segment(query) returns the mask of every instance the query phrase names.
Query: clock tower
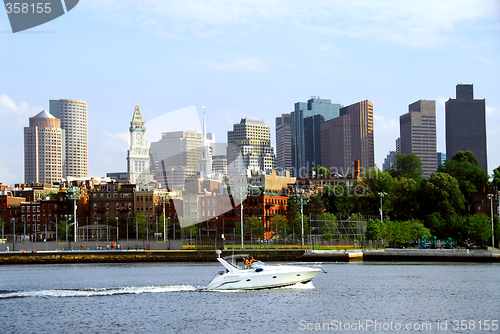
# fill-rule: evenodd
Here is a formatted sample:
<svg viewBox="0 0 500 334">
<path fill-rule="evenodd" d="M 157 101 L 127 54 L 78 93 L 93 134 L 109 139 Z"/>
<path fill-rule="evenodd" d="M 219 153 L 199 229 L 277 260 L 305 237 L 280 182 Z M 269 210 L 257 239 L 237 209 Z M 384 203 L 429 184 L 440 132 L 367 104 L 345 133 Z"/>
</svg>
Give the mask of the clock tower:
<svg viewBox="0 0 500 334">
<path fill-rule="evenodd" d="M 147 184 L 150 180 L 150 165 L 149 146 L 146 142 L 145 131 L 146 133 L 145 123 L 142 118 L 139 106 L 136 104 L 129 130 L 130 134 L 130 148 L 127 155 L 127 169 L 129 176 L 130 184 Z"/>
</svg>

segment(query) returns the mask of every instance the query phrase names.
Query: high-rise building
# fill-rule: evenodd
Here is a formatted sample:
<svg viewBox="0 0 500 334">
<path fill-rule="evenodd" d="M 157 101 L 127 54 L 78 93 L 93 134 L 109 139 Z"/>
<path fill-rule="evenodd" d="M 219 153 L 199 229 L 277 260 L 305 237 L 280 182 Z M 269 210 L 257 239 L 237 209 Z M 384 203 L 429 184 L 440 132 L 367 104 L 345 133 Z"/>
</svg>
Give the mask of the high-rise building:
<svg viewBox="0 0 500 334">
<path fill-rule="evenodd" d="M 241 153 L 243 161 L 243 166 L 239 166 L 240 171 L 230 171 L 232 174 L 245 172 L 245 170 L 260 170 L 265 171 L 273 168 L 274 152 L 270 145 L 270 127 L 265 124 L 263 120 L 257 120 L 245 118 L 238 123 L 233 125 L 233 130 L 228 132 L 228 146 L 227 150 L 228 160 L 228 164 L 233 163 Z"/>
<path fill-rule="evenodd" d="M 436 132 L 435 101 L 429 100 L 420 100 L 409 105 L 409 113 L 400 116 L 400 127 L 401 149 L 401 154 L 414 154 L 419 157 L 422 164 L 423 176 L 428 177 L 437 170 L 436 141 Z"/>
<path fill-rule="evenodd" d="M 479 167 L 487 172 L 487 154 L 486 131 L 486 122 L 485 99 L 474 99 L 473 92 L 473 84 L 458 84 L 456 87 L 456 99 L 450 99 L 445 103 L 446 127 L 446 154 L 449 160 L 457 151 L 472 151 L 479 162 Z"/>
<path fill-rule="evenodd" d="M 148 184 L 151 180 L 151 173 L 150 166 L 151 160 L 148 143 L 146 143 L 146 133 L 145 122 L 143 121 L 139 106 L 136 104 L 134 111 L 132 121 L 131 121 L 129 130 L 130 134 L 130 148 L 127 153 L 127 171 L 129 175 L 129 180 L 131 184 Z"/>
<path fill-rule="evenodd" d="M 354 172 L 354 161 L 360 161 L 360 169 L 366 170 L 375 168 L 374 153 L 374 135 L 373 112 L 373 105 L 369 100 L 366 100 L 344 107 L 340 109 L 340 116 L 321 123 L 321 165 L 329 169 L 332 173 L 336 173 L 345 176 Z"/>
<path fill-rule="evenodd" d="M 395 161 L 395 159 L 396 151 L 390 151 L 386 158 L 384 159 L 383 166 L 383 171 L 385 171 L 389 169 L 394 165 Z"/>
<path fill-rule="evenodd" d="M 65 133 L 65 138 L 63 142 L 64 151 L 63 160 L 63 177 L 75 177 L 79 178 L 88 176 L 89 172 L 88 161 L 88 126 L 87 103 L 83 101 L 66 99 L 49 100 L 49 110 L 52 115 L 60 119 L 61 127 Z"/>
<path fill-rule="evenodd" d="M 401 137 L 398 137 L 396 140 L 396 154 L 401 154 Z"/>
<path fill-rule="evenodd" d="M 155 179 L 163 188 L 179 190 L 183 190 L 186 178 L 195 178 L 199 165 L 199 161 L 202 144 L 202 133 L 193 131 L 178 131 L 162 133 L 162 137 L 159 142 L 158 159 L 158 167 L 155 171 Z"/>
<path fill-rule="evenodd" d="M 437 165 L 438 167 L 444 164 L 444 163 L 446 159 L 446 153 L 438 152 L 437 153 Z"/>
<path fill-rule="evenodd" d="M 60 120 L 44 110 L 29 120 L 29 127 L 24 127 L 25 175 L 25 182 L 29 183 L 33 182 L 38 183 L 50 183 L 61 182 L 63 175 L 62 171 L 63 141 L 63 130 L 61 129 Z"/>
<path fill-rule="evenodd" d="M 276 135 L 276 159 L 275 163 L 278 170 L 286 170 L 290 171 L 292 167 L 292 132 L 291 125 L 292 123 L 291 114 L 282 114 L 282 116 L 276 118 L 276 129 L 275 127 Z"/>
<path fill-rule="evenodd" d="M 313 97 L 306 102 L 295 102 L 294 110 L 291 114 L 292 122 L 292 164 L 294 176 L 304 176 L 315 166 L 321 163 L 321 142 L 317 134 L 320 133 L 320 128 L 316 126 L 323 121 L 327 121 L 340 116 L 340 104 L 333 104 L 330 99 L 321 99 L 318 97 Z M 314 117 L 312 116 L 323 115 L 323 120 Z M 306 152 L 312 148 L 315 152 Z M 310 117 L 309 122 L 304 121 Z"/>
<path fill-rule="evenodd" d="M 212 158 L 212 154 L 208 139 L 207 137 L 206 128 L 205 106 L 203 106 L 203 125 L 202 142 L 202 146 L 200 152 L 199 167 L 198 169 L 200 173 L 200 178 L 205 179 L 209 179 L 213 176 Z M 212 140 L 215 141 L 215 138 Z"/>
</svg>

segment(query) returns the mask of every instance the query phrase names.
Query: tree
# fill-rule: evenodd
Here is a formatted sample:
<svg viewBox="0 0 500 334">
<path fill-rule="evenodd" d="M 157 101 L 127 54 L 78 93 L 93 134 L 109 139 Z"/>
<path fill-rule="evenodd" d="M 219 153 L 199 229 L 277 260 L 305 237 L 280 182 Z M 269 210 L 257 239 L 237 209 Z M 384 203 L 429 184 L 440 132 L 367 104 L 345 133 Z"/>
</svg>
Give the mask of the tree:
<svg viewBox="0 0 500 334">
<path fill-rule="evenodd" d="M 363 173 L 360 179 L 356 183 L 356 188 L 363 187 L 364 195 L 357 197 L 358 196 L 352 198 L 357 201 L 358 207 L 358 212 L 367 215 L 379 215 L 380 203 L 380 197 L 379 193 L 382 192 L 388 194 L 384 199 L 383 205 L 384 207 L 384 212 L 389 213 L 387 202 L 390 196 L 394 181 L 393 177 L 388 172 L 376 170 L 370 170 Z"/>
<path fill-rule="evenodd" d="M 308 235 L 309 233 L 309 228 L 308 217 L 306 216 L 302 216 L 299 214 L 294 221 L 293 226 L 293 232 L 295 235 L 297 239 L 301 239 L 302 227 L 302 217 L 303 219 L 303 223 L 304 235 Z"/>
<path fill-rule="evenodd" d="M 419 214 L 420 218 L 426 222 L 425 226 L 431 229 L 432 234 L 438 237 L 447 237 L 459 234 L 461 229 L 460 214 L 463 212 L 465 199 L 460 191 L 457 180 L 448 174 L 438 172 L 431 175 L 430 179 L 424 179 L 420 185 L 418 192 L 420 200 L 420 207 Z"/>
<path fill-rule="evenodd" d="M 469 216 L 467 219 L 466 225 L 467 235 L 468 238 L 473 241 L 483 243 L 487 241 L 491 238 L 492 234 L 491 227 L 491 221 L 489 217 L 483 213 L 480 213 Z"/>
<path fill-rule="evenodd" d="M 57 226 L 57 229 L 56 240 L 66 239 L 66 232 L 69 240 L 72 236 L 71 230 L 69 225 L 66 220 L 61 220 Z"/>
<path fill-rule="evenodd" d="M 336 221 L 336 216 L 331 213 L 326 212 L 322 212 L 317 218 L 318 226 L 320 226 L 320 233 L 322 229 L 324 236 L 328 233 L 332 235 L 337 233 L 337 228 L 338 224 Z M 332 239 L 329 239 L 325 238 L 326 242 Z"/>
<path fill-rule="evenodd" d="M 377 220 L 370 219 L 367 224 L 367 227 L 365 235 L 366 239 L 371 240 L 380 240 L 381 238 L 381 231 L 380 222 L 381 221 Z"/>
<path fill-rule="evenodd" d="M 260 218 L 256 216 L 252 216 L 248 218 L 248 219 L 247 227 L 245 227 L 247 231 L 251 230 L 252 235 L 263 236 L 266 230 L 266 228 L 263 223 L 261 219 L 258 219 Z"/>
<path fill-rule="evenodd" d="M 325 210 L 325 207 L 320 195 L 312 195 L 307 203 L 304 204 L 304 214 L 311 217 L 315 219 L 316 218 Z"/>
<path fill-rule="evenodd" d="M 492 185 L 495 187 L 500 188 L 500 166 L 493 170 L 492 181 Z"/>
<path fill-rule="evenodd" d="M 421 180 L 423 172 L 422 163 L 419 157 L 414 154 L 396 154 L 395 159 L 395 163 L 390 167 L 389 172 L 392 177 L 405 177 L 414 179 L 417 183 Z"/>
<path fill-rule="evenodd" d="M 353 206 L 353 200 L 354 192 L 345 182 L 341 182 L 336 185 L 326 185 L 323 189 L 320 195 L 322 199 L 326 211 L 335 214 L 339 214 L 344 216 L 348 216 L 352 212 Z"/>
<path fill-rule="evenodd" d="M 312 169 L 316 172 L 316 177 L 321 177 L 319 176 L 328 177 L 330 176 L 330 170 L 326 168 L 319 165 L 318 165 Z"/>
<path fill-rule="evenodd" d="M 472 200 L 471 193 L 479 191 L 484 188 L 487 187 L 489 178 L 488 174 L 483 170 L 477 166 L 477 160 L 471 151 L 464 152 L 460 151 L 453 156 L 452 160 L 445 161 L 444 164 L 439 166 L 438 171 L 449 174 L 456 179 L 459 185 L 459 189 L 469 204 L 469 208 L 472 204 Z"/>
<path fill-rule="evenodd" d="M 386 211 L 392 214 L 392 217 L 396 220 L 408 220 L 417 217 L 419 208 L 418 187 L 417 182 L 411 178 L 401 177 L 393 180 L 392 189 L 388 196 L 383 199 L 387 202 L 387 207 Z"/>
<path fill-rule="evenodd" d="M 459 151 L 455 153 L 451 160 L 453 161 L 462 162 L 468 162 L 476 166 L 477 166 L 479 162 L 475 156 L 472 151 L 468 150 L 470 151 Z"/>
<path fill-rule="evenodd" d="M 289 225 L 287 219 L 279 214 L 274 216 L 271 220 L 270 224 L 271 224 L 270 228 L 274 231 L 275 235 L 280 239 L 285 239 L 287 235 L 287 232 L 289 228 Z"/>
<path fill-rule="evenodd" d="M 134 221 L 132 225 L 133 227 L 133 231 L 138 233 L 139 238 L 141 238 L 146 237 L 147 227 L 147 221 L 144 213 L 136 213 L 134 217 Z"/>
</svg>

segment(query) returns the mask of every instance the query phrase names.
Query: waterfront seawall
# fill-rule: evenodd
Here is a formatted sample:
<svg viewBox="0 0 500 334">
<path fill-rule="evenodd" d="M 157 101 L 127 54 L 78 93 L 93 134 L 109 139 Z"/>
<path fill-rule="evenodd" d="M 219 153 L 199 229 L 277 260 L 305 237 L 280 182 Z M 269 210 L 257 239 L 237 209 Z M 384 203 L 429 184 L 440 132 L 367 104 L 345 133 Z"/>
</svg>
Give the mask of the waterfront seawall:
<svg viewBox="0 0 500 334">
<path fill-rule="evenodd" d="M 296 261 L 307 262 L 351 262 L 356 261 L 379 262 L 489 262 L 500 263 L 500 251 L 438 250 L 418 250 L 387 249 L 370 251 L 352 250 L 345 251 L 297 250 L 255 250 L 235 251 L 227 250 L 223 251 L 222 257 L 234 254 L 251 254 L 255 258 L 267 262 L 277 261 L 282 262 L 292 262 Z M 204 251 L 188 250 L 136 250 L 110 251 L 105 250 L 101 251 L 40 251 L 36 253 L 0 252 L 0 265 L 19 264 L 46 264 L 69 263 L 123 263 L 146 262 L 216 262 L 215 251 L 211 250 Z"/>
</svg>

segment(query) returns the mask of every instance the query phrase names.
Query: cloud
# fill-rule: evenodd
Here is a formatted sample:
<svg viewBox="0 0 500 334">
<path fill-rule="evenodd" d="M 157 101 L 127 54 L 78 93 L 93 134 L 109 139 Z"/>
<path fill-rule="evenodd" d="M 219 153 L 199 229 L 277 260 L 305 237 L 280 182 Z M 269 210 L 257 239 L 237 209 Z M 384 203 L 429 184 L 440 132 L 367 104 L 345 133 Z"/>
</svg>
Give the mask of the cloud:
<svg viewBox="0 0 500 334">
<path fill-rule="evenodd" d="M 0 155 L 3 159 L 0 159 L 0 183 L 11 184 L 22 182 L 24 178 L 24 136 L 23 127 L 28 125 L 28 119 L 40 112 L 44 108 L 35 106 L 34 108 L 27 103 L 22 101 L 18 102 L 6 94 L 0 94 L 0 124 L 4 125 L 0 134 Z"/>
<path fill-rule="evenodd" d="M 15 102 L 8 96 L 4 94 L 1 94 L 0 97 L 0 112 L 6 112 L 6 113 L 10 112 L 14 112 L 19 113 L 19 110 Z"/>
<path fill-rule="evenodd" d="M 415 47 L 442 47 L 443 43 L 455 43 L 454 34 L 460 27 L 472 22 L 476 22 L 486 27 L 499 20 L 500 6 L 498 0 L 422 0 L 413 2 L 394 0 L 379 1 L 361 0 L 348 2 L 341 0 L 319 0 L 313 1 L 291 0 L 287 1 L 271 0 L 241 0 L 237 1 L 221 0 L 204 1 L 188 0 L 178 0 L 164 1 L 150 0 L 134 1 L 130 0 L 114 1 L 89 0 L 88 6 L 95 10 L 111 12 L 113 16 L 117 15 L 122 16 L 122 24 L 142 24 L 165 36 L 173 36 L 178 34 L 208 37 L 225 37 L 254 34 L 258 31 L 266 33 L 271 26 L 277 26 L 289 30 L 314 32 L 326 36 L 348 36 L 352 38 L 372 39 Z"/>
</svg>

